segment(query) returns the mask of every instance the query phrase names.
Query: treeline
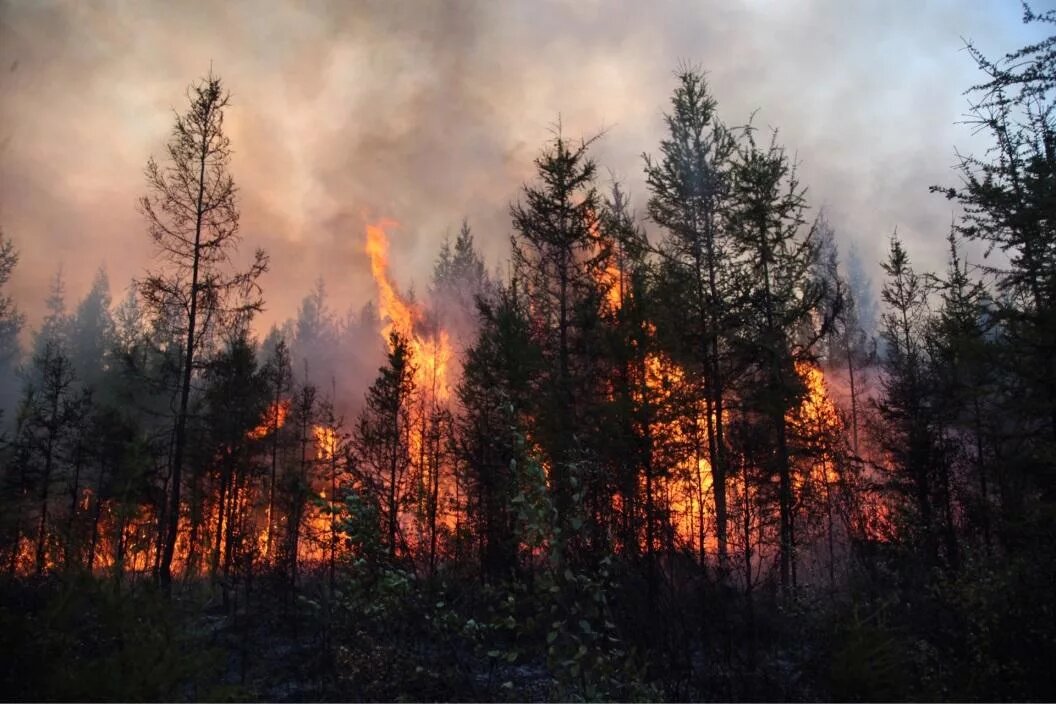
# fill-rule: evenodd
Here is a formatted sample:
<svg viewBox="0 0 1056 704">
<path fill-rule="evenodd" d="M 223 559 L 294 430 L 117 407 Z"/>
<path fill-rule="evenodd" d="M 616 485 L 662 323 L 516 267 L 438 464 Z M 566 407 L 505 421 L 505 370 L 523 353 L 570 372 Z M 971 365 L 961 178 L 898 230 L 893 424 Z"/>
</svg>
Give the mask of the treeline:
<svg viewBox="0 0 1056 704">
<path fill-rule="evenodd" d="M 1055 37 L 994 62 L 969 48 L 984 77 L 971 91 L 973 120 L 993 139 L 991 153 L 960 159 L 959 186 L 933 188 L 961 206 L 944 273 L 917 272 L 898 236 L 891 236 L 877 322 L 868 283 L 840 260 L 835 232 L 809 200 L 777 132 L 723 122 L 701 71 L 679 70 L 660 146 L 644 158 L 648 212 L 635 214 L 619 184 L 600 186 L 590 141 L 555 133 L 535 161 L 536 174 L 511 207 L 512 252 L 506 275 L 489 276 L 467 225 L 440 249 L 426 302 L 406 298 L 389 281 L 385 222 L 369 226 L 368 247 L 380 300 L 339 324 L 328 311 L 321 283 L 292 322 L 257 341 L 251 332 L 269 259 L 259 250 L 244 270 L 233 265 L 240 220 L 223 121 L 228 96 L 214 75 L 194 86 L 161 162 L 149 160 L 140 208 L 161 257 L 115 308 L 103 274 L 71 315 L 57 276 L 4 441 L 0 551 L 11 605 L 2 616 L 16 635 L 4 681 L 24 675 L 14 696 L 84 696 L 89 679 L 32 677 L 62 658 L 91 663 L 122 647 L 125 620 L 86 624 L 54 606 L 76 589 L 90 612 L 132 615 L 103 594 L 125 593 L 138 613 L 155 603 L 192 643 L 214 596 L 221 604 L 237 671 L 211 674 L 249 698 L 289 696 L 268 682 L 269 650 L 279 637 L 314 648 L 295 674 L 314 698 L 607 699 L 1031 699 L 1052 696 L 1056 394 L 1056 139 L 1052 111 Z M 156 659 L 173 667 L 136 690 L 106 689 L 112 697 L 195 695 L 203 672 L 166 650 Z M 359 404 L 348 401 L 345 355 L 383 363 Z M 0 299 L 0 361 L 14 365 L 22 317 L 7 297 Z M 0 285 L 18 263 L 13 244 L 0 242 Z M 992 257 L 970 264 L 963 243 L 982 243 Z M 88 628 L 92 647 L 68 642 Z"/>
</svg>

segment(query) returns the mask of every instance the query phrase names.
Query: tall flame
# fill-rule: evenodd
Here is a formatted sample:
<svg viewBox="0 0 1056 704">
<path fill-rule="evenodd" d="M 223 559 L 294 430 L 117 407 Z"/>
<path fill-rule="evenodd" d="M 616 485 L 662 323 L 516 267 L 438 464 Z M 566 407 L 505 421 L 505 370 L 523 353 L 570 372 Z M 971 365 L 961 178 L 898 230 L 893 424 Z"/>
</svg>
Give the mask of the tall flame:
<svg viewBox="0 0 1056 704">
<path fill-rule="evenodd" d="M 389 241 L 386 229 L 398 226 L 398 222 L 390 219 L 383 219 L 366 226 L 366 252 L 370 257 L 372 274 L 379 291 L 379 314 L 385 324 L 381 332 L 387 343 L 392 332 L 396 332 L 407 341 L 412 361 L 416 368 L 415 375 L 416 386 L 431 395 L 438 401 L 446 401 L 450 394 L 448 369 L 453 353 L 448 333 L 442 329 L 434 334 L 424 334 L 420 329 L 424 317 L 420 308 L 401 296 L 392 282 L 389 273 Z"/>
<path fill-rule="evenodd" d="M 383 219 L 375 223 L 366 225 L 366 251 L 370 258 L 372 275 L 378 288 L 380 313 L 381 318 L 389 320 L 381 333 L 387 342 L 390 335 L 393 330 L 409 340 L 412 335 L 415 319 L 416 311 L 407 304 L 396 290 L 389 278 L 389 265 L 388 254 L 389 244 L 386 228 L 397 227 L 399 222 L 388 219 Z"/>
<path fill-rule="evenodd" d="M 411 364 L 414 368 L 416 428 L 409 433 L 409 453 L 416 468 L 422 495 L 433 495 L 436 526 L 451 530 L 456 522 L 454 516 L 443 507 L 449 506 L 457 490 L 450 468 L 441 456 L 442 444 L 430 437 L 435 433 L 434 422 L 437 412 L 446 407 L 451 394 L 449 371 L 454 355 L 449 333 L 441 327 L 430 329 L 421 308 L 400 295 L 390 276 L 388 229 L 399 225 L 395 220 L 383 219 L 366 226 L 366 252 L 370 258 L 372 274 L 378 289 L 380 316 L 384 323 L 381 333 L 388 345 L 391 332 L 396 332 L 406 340 Z M 400 518 L 405 537 L 414 535 L 410 514 Z M 424 543 L 426 538 L 419 535 L 418 540 Z"/>
</svg>

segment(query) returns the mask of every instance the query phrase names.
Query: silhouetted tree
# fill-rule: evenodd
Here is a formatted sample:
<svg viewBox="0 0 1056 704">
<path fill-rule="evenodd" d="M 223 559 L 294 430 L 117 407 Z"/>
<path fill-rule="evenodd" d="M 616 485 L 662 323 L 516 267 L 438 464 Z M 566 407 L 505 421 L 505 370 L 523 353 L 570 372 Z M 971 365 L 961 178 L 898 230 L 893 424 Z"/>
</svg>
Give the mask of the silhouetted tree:
<svg viewBox="0 0 1056 704">
<path fill-rule="evenodd" d="M 412 396 L 415 390 L 414 371 L 406 340 L 395 331 L 389 337 L 388 364 L 379 370 L 379 375 L 366 394 L 366 406 L 359 418 L 352 440 L 356 464 L 355 470 L 361 483 L 377 496 L 383 514 L 385 543 L 390 559 L 395 559 L 399 550 L 406 551 L 406 542 L 401 533 L 399 521 L 402 506 L 406 498 L 406 477 L 412 461 L 410 454 L 411 412 Z"/>
<path fill-rule="evenodd" d="M 500 581 L 511 576 L 517 565 L 517 541 L 514 533 L 516 508 L 511 502 L 516 495 L 515 464 L 524 461 L 524 447 L 517 437 L 524 432 L 530 406 L 530 379 L 538 363 L 523 302 L 518 299 L 515 285 L 498 287 L 494 297 L 480 300 L 480 327 L 474 344 L 468 349 L 457 393 L 461 406 L 458 422 L 458 453 L 466 487 L 468 514 L 471 521 L 483 581 Z"/>
<path fill-rule="evenodd" d="M 887 277 L 880 295 L 887 309 L 881 319 L 884 348 L 881 383 L 884 394 L 877 406 L 885 423 L 881 443 L 892 461 L 894 473 L 893 487 L 912 499 L 915 518 L 914 524 L 922 537 L 926 558 L 934 563 L 937 557 L 934 497 L 936 452 L 935 425 L 927 387 L 928 380 L 922 335 L 928 322 L 927 295 L 924 281 L 911 267 L 908 255 L 898 237 L 892 235 L 889 258 L 882 265 Z"/>
<path fill-rule="evenodd" d="M 524 186 L 523 201 L 510 206 L 514 226 L 513 251 L 514 269 L 531 317 L 532 340 L 540 351 L 542 363 L 533 381 L 535 437 L 548 459 L 552 491 L 560 522 L 567 521 L 572 513 L 573 484 L 589 478 L 573 476 L 589 464 L 582 447 L 583 429 L 596 399 L 593 387 L 600 381 L 590 373 L 591 350 L 587 340 L 598 320 L 597 245 L 594 230 L 600 203 L 593 181 L 597 167 L 587 154 L 591 142 L 572 145 L 559 133 L 535 161 L 539 184 Z"/>
<path fill-rule="evenodd" d="M 775 131 L 768 145 L 762 148 L 755 139 L 755 129 L 750 125 L 745 128 L 732 171 L 731 216 L 732 251 L 745 268 L 746 279 L 750 284 L 744 330 L 739 334 L 745 358 L 757 358 L 748 373 L 751 385 L 740 393 L 746 406 L 770 420 L 773 454 L 767 463 L 778 478 L 780 574 L 782 587 L 792 586 L 794 569 L 793 482 L 786 414 L 798 404 L 804 390 L 794 364 L 812 359 L 815 345 L 828 333 L 843 301 L 839 291 L 830 290 L 826 280 L 816 276 L 819 249 L 813 226 L 804 233 L 806 200 L 793 163 L 777 143 Z"/>
<path fill-rule="evenodd" d="M 659 146 L 663 157 L 656 163 L 646 156 L 646 174 L 650 190 L 649 215 L 668 232 L 661 251 L 672 267 L 678 267 L 688 284 L 682 303 L 693 370 L 702 376 L 705 401 L 704 434 L 712 477 L 719 570 L 725 571 L 727 562 L 726 447 L 724 428 L 728 391 L 728 346 L 735 322 L 737 280 L 726 219 L 729 215 L 732 159 L 735 149 L 734 137 L 716 117 L 716 101 L 709 93 L 703 73 L 685 69 L 678 74 L 679 84 L 671 100 L 672 112 L 665 116 L 668 134 Z"/>
<path fill-rule="evenodd" d="M 231 154 L 230 141 L 223 131 L 224 111 L 230 102 L 219 78 L 211 74 L 189 90 L 189 110 L 176 116 L 164 167 L 151 158 L 146 166 L 148 193 L 139 203 L 163 266 L 139 282 L 140 293 L 156 314 L 179 324 L 183 342 L 179 399 L 176 413 L 167 522 L 159 572 L 160 582 L 167 588 L 171 581 L 171 565 L 179 527 L 181 485 L 186 451 L 188 417 L 192 380 L 200 353 L 209 342 L 218 325 L 243 320 L 262 306 L 257 279 L 267 268 L 267 256 L 258 249 L 249 268 L 236 274 L 226 271 L 238 239 L 239 213 L 236 201 L 237 190 L 228 169 Z"/>
</svg>

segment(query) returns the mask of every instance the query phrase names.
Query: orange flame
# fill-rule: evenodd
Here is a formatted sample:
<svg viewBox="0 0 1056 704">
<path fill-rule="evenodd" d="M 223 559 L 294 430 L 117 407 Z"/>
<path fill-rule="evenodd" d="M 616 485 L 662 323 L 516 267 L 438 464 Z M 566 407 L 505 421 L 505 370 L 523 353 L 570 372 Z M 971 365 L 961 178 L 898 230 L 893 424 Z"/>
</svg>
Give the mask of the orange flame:
<svg viewBox="0 0 1056 704">
<path fill-rule="evenodd" d="M 379 291 L 380 317 L 389 321 L 383 329 L 382 334 L 387 342 L 391 332 L 395 331 L 405 338 L 411 338 L 415 320 L 416 310 L 410 307 L 399 294 L 390 280 L 388 255 L 389 243 L 385 228 L 398 227 L 398 222 L 388 219 L 384 219 L 366 226 L 367 237 L 366 244 L 366 251 L 370 258 L 372 274 Z"/>
<path fill-rule="evenodd" d="M 421 390 L 426 391 L 438 401 L 446 401 L 450 395 L 450 384 L 448 374 L 448 366 L 453 356 L 453 352 L 447 331 L 442 329 L 436 334 L 424 334 L 419 329 L 424 316 L 419 308 L 400 295 L 390 278 L 388 252 L 390 243 L 385 229 L 397 226 L 397 222 L 389 218 L 367 225 L 366 253 L 370 256 L 372 274 L 378 288 L 380 315 L 382 319 L 388 321 L 380 332 L 387 343 L 391 332 L 395 331 L 407 340 L 411 359 L 416 368 L 415 375 L 416 386 Z"/>
<path fill-rule="evenodd" d="M 435 412 L 445 407 L 451 395 L 452 381 L 448 373 L 455 353 L 447 330 L 440 328 L 435 331 L 424 329 L 425 315 L 420 307 L 400 295 L 390 276 L 389 239 L 386 230 L 399 224 L 394 220 L 384 219 L 366 226 L 366 253 L 370 256 L 372 273 L 379 292 L 379 312 L 384 324 L 381 333 L 387 344 L 392 331 L 406 339 L 410 360 L 414 368 L 416 427 L 409 435 L 409 453 L 416 468 L 419 481 L 424 493 L 429 493 L 426 487 L 437 487 L 435 514 L 436 526 L 451 530 L 456 522 L 454 516 L 444 508 L 451 503 L 456 491 L 451 470 L 436 451 L 436 442 L 427 440 L 432 432 L 431 426 Z M 420 530 L 413 529 L 414 515 L 402 515 L 400 521 L 404 534 L 410 541 L 417 532 L 419 541 L 424 541 Z"/>
<path fill-rule="evenodd" d="M 610 252 L 604 263 L 604 268 L 597 273 L 597 283 L 603 287 L 606 301 L 610 310 L 614 312 L 619 310 L 623 305 L 624 288 L 623 273 L 618 263 L 614 252 Z M 600 220 L 595 212 L 591 210 L 588 216 L 589 220 L 589 232 L 599 251 L 603 249 L 604 245 L 603 235 L 600 228 Z"/>
<path fill-rule="evenodd" d="M 315 425 L 312 430 L 316 445 L 316 456 L 318 460 L 329 460 L 333 458 L 337 451 L 339 443 L 338 434 L 334 428 L 327 426 Z"/>
<path fill-rule="evenodd" d="M 290 402 L 288 400 L 270 404 L 264 415 L 261 423 L 247 433 L 247 437 L 251 439 L 261 439 L 266 437 L 276 430 L 284 426 L 289 410 Z"/>
</svg>

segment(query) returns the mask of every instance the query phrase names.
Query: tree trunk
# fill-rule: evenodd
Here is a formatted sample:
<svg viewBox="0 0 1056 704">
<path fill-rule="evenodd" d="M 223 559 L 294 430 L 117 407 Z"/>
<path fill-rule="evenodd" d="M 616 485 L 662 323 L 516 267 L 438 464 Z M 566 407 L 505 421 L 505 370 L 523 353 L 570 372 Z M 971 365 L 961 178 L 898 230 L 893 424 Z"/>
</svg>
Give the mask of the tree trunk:
<svg viewBox="0 0 1056 704">
<path fill-rule="evenodd" d="M 203 202 L 205 183 L 205 171 L 209 142 L 203 138 L 199 161 L 198 191 L 196 203 L 196 221 L 189 309 L 182 373 L 179 408 L 177 418 L 175 444 L 173 458 L 168 523 L 159 572 L 161 586 L 167 594 L 171 591 L 171 568 L 179 527 L 181 482 L 183 458 L 186 440 L 188 410 L 194 358 L 198 300 L 198 284 L 201 253 L 201 235 L 203 220 Z"/>
</svg>

